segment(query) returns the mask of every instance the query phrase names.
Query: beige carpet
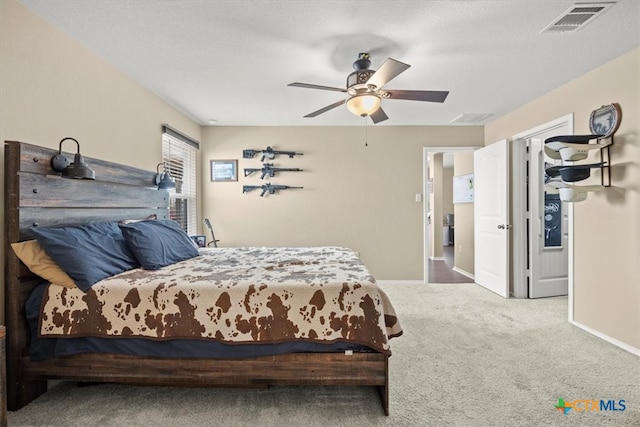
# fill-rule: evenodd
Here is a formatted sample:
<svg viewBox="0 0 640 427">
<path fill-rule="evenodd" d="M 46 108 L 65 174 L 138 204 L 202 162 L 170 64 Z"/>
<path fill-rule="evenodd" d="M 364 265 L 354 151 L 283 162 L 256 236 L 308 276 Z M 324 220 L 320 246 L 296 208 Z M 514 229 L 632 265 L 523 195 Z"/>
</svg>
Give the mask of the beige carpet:
<svg viewBox="0 0 640 427">
<path fill-rule="evenodd" d="M 394 304 L 406 333 L 392 342 L 393 355 L 390 360 L 390 417 L 384 417 L 375 389 L 363 387 L 276 387 L 264 390 L 143 387 L 104 385 L 77 388 L 73 383 L 57 383 L 53 389 L 21 410 L 9 414 L 9 426 L 77 425 L 170 426 L 459 426 L 531 426 L 546 425 L 615 426 L 640 425 L 640 358 L 567 324 L 567 297 L 532 300 L 505 300 L 473 284 L 384 284 L 384 288 Z M 625 400 L 626 411 L 569 412 L 566 416 L 554 408 L 560 398 L 567 400 Z"/>
</svg>

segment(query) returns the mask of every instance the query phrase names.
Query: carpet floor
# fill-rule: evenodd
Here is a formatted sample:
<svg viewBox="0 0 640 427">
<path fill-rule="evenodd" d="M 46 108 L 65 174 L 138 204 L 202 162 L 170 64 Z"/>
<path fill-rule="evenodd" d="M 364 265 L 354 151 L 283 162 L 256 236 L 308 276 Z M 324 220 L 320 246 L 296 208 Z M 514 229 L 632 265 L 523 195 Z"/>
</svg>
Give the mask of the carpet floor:
<svg viewBox="0 0 640 427">
<path fill-rule="evenodd" d="M 532 300 L 503 299 L 474 284 L 389 284 L 381 285 L 394 304 L 405 334 L 390 341 L 393 355 L 390 359 L 390 416 L 384 416 L 376 391 L 371 387 L 273 387 L 266 390 L 154 387 L 141 387 L 112 384 L 78 387 L 73 382 L 56 382 L 49 391 L 22 409 L 8 414 L 9 426 L 327 426 L 565 426 L 640 425 L 640 359 L 571 325 L 567 321 L 567 297 Z M 566 415 L 555 408 L 560 397 L 569 402 L 577 400 L 615 400 L 617 409 L 622 409 L 619 401 L 624 400 L 625 410 L 569 411 Z"/>
</svg>

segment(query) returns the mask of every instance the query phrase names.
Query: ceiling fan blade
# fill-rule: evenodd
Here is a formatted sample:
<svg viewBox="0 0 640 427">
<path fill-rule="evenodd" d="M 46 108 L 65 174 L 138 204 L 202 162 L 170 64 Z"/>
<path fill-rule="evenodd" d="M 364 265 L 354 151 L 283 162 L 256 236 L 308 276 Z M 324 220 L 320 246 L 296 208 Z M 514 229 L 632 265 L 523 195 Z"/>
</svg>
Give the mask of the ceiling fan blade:
<svg viewBox="0 0 640 427">
<path fill-rule="evenodd" d="M 370 115 L 371 118 L 374 124 L 376 124 L 380 122 L 388 119 L 388 117 L 381 107 L 379 107 L 374 113 Z"/>
<path fill-rule="evenodd" d="M 341 92 L 345 93 L 348 91 L 345 89 L 341 88 L 333 87 L 318 85 L 295 82 L 293 83 L 288 84 L 288 86 L 315 89 L 327 90 Z"/>
<path fill-rule="evenodd" d="M 449 93 L 448 91 L 426 91 L 404 90 L 384 90 L 384 92 L 389 94 L 389 99 L 393 99 L 414 100 L 418 101 L 439 102 L 441 103 L 445 101 Z"/>
<path fill-rule="evenodd" d="M 325 107 L 313 112 L 306 115 L 303 117 L 308 118 L 315 117 L 319 115 L 337 107 L 345 103 L 344 99 Z"/>
<path fill-rule="evenodd" d="M 409 65 L 393 59 L 389 57 L 368 80 L 366 85 L 373 85 L 377 87 L 375 88 L 380 88 L 388 82 L 403 72 L 411 66 Z"/>
</svg>

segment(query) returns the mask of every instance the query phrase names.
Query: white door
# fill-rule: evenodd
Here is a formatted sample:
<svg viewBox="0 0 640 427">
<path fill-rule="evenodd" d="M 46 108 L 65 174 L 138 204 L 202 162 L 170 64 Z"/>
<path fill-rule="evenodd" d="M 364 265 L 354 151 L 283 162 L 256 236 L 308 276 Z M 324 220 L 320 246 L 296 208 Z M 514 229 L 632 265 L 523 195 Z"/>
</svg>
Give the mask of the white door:
<svg viewBox="0 0 640 427">
<path fill-rule="evenodd" d="M 554 163 L 554 159 L 547 158 L 543 150 L 544 143 L 542 139 L 533 138 L 528 141 L 529 145 L 529 209 L 530 213 L 529 238 L 529 270 L 528 293 L 530 298 L 536 298 L 563 295 L 568 294 L 568 223 L 567 204 L 560 201 L 558 196 L 545 192 L 544 183 L 544 177 L 545 163 Z"/>
<path fill-rule="evenodd" d="M 474 152 L 474 205 L 475 227 L 474 267 L 476 283 L 506 298 L 509 298 L 509 231 L 511 227 L 508 222 L 509 214 L 509 160 L 507 139 L 504 139 Z"/>
</svg>

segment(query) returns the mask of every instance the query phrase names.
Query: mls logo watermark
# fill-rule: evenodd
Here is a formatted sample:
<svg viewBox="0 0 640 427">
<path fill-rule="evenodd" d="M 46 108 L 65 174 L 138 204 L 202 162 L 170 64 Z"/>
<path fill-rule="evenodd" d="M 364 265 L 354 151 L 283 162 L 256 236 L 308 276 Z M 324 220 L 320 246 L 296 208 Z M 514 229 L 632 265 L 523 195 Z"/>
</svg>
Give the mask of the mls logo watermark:
<svg viewBox="0 0 640 427">
<path fill-rule="evenodd" d="M 566 415 L 571 411 L 578 412 L 592 412 L 609 411 L 622 412 L 626 410 L 626 400 L 600 399 L 601 400 L 584 399 L 579 399 L 571 401 L 565 401 L 564 398 L 559 398 L 555 408 L 556 410 L 561 411 Z"/>
</svg>

